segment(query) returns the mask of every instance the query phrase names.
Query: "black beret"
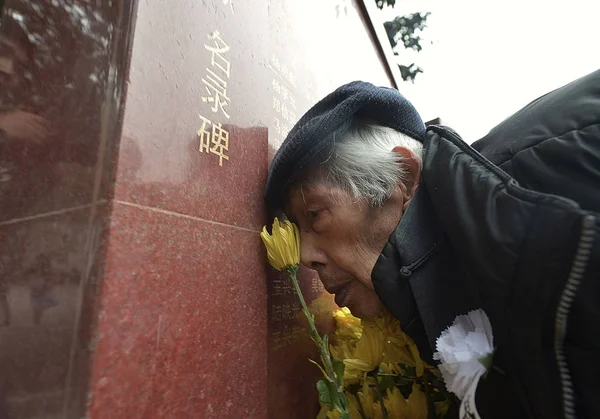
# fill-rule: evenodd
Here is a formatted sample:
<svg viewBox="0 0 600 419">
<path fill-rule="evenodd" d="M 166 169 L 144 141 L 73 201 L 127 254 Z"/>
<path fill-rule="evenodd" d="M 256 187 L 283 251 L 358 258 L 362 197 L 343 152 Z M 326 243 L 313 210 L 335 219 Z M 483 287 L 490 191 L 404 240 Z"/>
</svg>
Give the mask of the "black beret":
<svg viewBox="0 0 600 419">
<path fill-rule="evenodd" d="M 356 81 L 342 86 L 321 100 L 302 116 L 289 133 L 272 160 L 268 174 L 265 198 L 268 209 L 281 209 L 285 200 L 285 195 L 295 174 L 304 167 L 317 155 L 331 149 L 336 137 L 344 133 L 355 119 L 366 120 L 394 129 L 422 142 L 425 135 L 425 125 L 413 105 L 395 89 L 375 86 L 367 82 Z"/>
</svg>

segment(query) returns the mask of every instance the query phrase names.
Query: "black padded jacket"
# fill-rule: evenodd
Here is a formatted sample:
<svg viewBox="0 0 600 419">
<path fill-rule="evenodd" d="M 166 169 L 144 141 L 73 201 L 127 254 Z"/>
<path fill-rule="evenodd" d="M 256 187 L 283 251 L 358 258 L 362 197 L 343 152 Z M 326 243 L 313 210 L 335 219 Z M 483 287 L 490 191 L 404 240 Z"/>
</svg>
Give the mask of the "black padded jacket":
<svg viewBox="0 0 600 419">
<path fill-rule="evenodd" d="M 469 146 L 451 129 L 441 126 L 429 127 L 424 147 L 422 184 L 383 251 L 372 273 L 375 289 L 382 300 L 416 342 L 424 358 L 431 362 L 436 339 L 453 321 L 456 316 L 478 308 L 484 309 L 491 321 L 496 349 L 494 362 L 497 367 L 480 384 L 477 391 L 477 407 L 482 418 L 600 418 L 600 403 L 594 400 L 600 392 L 600 70 L 534 101 L 489 132 L 484 138 Z"/>
</svg>

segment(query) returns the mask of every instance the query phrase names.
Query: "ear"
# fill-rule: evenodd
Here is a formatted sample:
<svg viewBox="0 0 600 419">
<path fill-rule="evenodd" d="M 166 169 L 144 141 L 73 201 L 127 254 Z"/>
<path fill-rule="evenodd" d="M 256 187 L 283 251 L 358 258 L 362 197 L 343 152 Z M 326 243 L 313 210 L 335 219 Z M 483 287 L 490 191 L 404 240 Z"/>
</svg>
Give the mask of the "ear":
<svg viewBox="0 0 600 419">
<path fill-rule="evenodd" d="M 395 146 L 392 151 L 400 155 L 401 159 L 401 163 L 405 169 L 405 178 L 401 186 L 405 194 L 403 207 L 406 208 L 410 200 L 420 184 L 421 176 L 421 169 L 422 169 L 420 161 L 415 153 L 411 150 L 405 147 L 399 146 Z"/>
</svg>

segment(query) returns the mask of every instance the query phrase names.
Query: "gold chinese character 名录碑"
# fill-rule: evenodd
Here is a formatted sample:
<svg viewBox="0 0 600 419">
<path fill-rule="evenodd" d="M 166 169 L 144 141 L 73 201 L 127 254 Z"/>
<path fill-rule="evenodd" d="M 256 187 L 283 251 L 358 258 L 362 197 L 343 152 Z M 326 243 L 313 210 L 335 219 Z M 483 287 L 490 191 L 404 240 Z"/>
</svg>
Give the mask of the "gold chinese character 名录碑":
<svg viewBox="0 0 600 419">
<path fill-rule="evenodd" d="M 224 153 L 229 150 L 229 132 L 223 129 L 221 123 L 213 124 L 212 135 L 212 146 L 210 151 L 214 154 L 218 155 L 219 159 L 219 166 L 222 166 L 224 160 L 222 159 L 229 160 L 229 156 Z"/>
<path fill-rule="evenodd" d="M 204 45 L 206 50 L 211 51 L 211 65 L 221 70 L 225 75 L 228 79 L 230 76 L 231 63 L 225 58 L 224 54 L 230 50 L 229 46 L 221 37 L 219 31 L 215 31 L 207 37 L 213 41 L 213 45 Z"/>
<path fill-rule="evenodd" d="M 215 154 L 219 157 L 219 166 L 223 166 L 223 160 L 230 160 L 226 153 L 229 149 L 229 132 L 222 128 L 221 123 L 213 123 L 207 118 L 200 114 L 199 116 L 202 122 L 202 126 L 197 132 L 200 142 L 199 147 L 199 151 Z M 208 125 L 212 125 L 212 129 L 208 129 Z"/>
<path fill-rule="evenodd" d="M 209 96 L 203 96 L 201 101 L 205 102 L 212 103 L 211 111 L 216 112 L 220 110 L 227 119 L 231 118 L 225 108 L 229 103 L 231 101 L 227 95 L 227 82 L 213 71 L 207 67 L 207 73 L 206 78 L 202 78 L 202 81 L 205 85 L 206 90 Z"/>
</svg>

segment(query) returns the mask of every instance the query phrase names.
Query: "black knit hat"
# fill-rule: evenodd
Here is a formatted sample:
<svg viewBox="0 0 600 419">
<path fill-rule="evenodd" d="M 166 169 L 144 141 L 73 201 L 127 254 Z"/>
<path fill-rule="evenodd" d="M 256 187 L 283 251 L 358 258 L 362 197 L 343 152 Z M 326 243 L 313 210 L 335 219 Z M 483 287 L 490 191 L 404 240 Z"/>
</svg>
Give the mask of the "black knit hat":
<svg viewBox="0 0 600 419">
<path fill-rule="evenodd" d="M 331 149 L 335 138 L 345 132 L 355 119 L 370 121 L 396 130 L 422 142 L 425 135 L 425 125 L 413 105 L 395 89 L 375 86 L 367 82 L 355 81 L 338 88 L 315 105 L 296 123 L 275 155 L 269 169 L 265 197 L 268 209 L 281 209 L 285 200 L 285 195 L 295 174 L 306 166 L 314 157 Z"/>
</svg>

